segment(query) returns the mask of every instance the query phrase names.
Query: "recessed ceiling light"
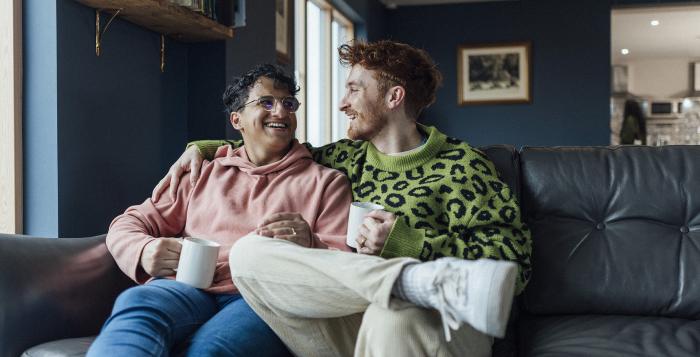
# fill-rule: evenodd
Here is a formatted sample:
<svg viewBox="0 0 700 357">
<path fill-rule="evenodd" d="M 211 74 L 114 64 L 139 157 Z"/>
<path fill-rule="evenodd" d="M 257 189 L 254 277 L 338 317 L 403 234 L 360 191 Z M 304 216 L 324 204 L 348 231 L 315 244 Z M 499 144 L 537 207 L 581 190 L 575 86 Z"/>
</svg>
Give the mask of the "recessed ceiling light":
<svg viewBox="0 0 700 357">
<path fill-rule="evenodd" d="M 659 20 L 653 19 L 655 20 L 651 20 L 650 23 L 651 26 L 659 26 L 660 23 Z"/>
<path fill-rule="evenodd" d="M 629 54 L 629 50 L 627 48 L 623 48 L 622 50 L 621 48 L 621 52 L 623 55 L 627 55 Z"/>
</svg>

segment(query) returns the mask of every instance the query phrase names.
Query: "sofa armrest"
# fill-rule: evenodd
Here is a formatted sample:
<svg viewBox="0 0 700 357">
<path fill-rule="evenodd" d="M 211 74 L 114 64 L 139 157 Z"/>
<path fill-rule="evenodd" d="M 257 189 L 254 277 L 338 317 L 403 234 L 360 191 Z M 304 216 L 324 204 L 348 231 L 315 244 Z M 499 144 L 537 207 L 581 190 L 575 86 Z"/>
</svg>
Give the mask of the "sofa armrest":
<svg viewBox="0 0 700 357">
<path fill-rule="evenodd" d="M 18 356 L 26 349 L 34 345 L 52 340 L 97 334 L 110 312 L 115 299 L 119 293 L 134 283 L 120 271 L 104 244 L 105 235 L 86 238 L 45 238 L 0 234 L 0 356 Z"/>
</svg>

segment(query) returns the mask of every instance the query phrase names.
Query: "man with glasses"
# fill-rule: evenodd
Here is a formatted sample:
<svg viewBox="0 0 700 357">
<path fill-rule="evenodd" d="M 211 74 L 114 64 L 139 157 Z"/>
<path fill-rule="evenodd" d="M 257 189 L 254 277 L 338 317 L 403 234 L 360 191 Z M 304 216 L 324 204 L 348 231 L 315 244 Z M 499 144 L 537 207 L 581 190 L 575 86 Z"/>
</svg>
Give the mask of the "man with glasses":
<svg viewBox="0 0 700 357">
<path fill-rule="evenodd" d="M 192 356 L 286 356 L 290 353 L 272 330 L 256 315 L 242 298 L 231 278 L 228 257 L 232 244 L 267 221 L 280 216 L 291 222 L 285 229 L 275 231 L 274 237 L 308 248 L 331 248 L 349 250 L 345 245 L 345 223 L 351 198 L 348 179 L 339 172 L 314 163 L 308 150 L 294 139 L 298 101 L 294 96 L 298 90 L 294 79 L 273 65 L 262 65 L 253 69 L 229 85 L 223 97 L 233 127 L 241 132 L 247 145 L 237 149 L 228 147 L 218 151 L 210 162 L 204 163 L 199 181 L 194 186 L 183 182 L 173 196 L 150 200 L 129 208 L 112 222 L 105 242 L 120 268 L 139 285 L 125 291 L 118 297 L 111 315 L 88 352 L 88 356 L 167 356 L 185 352 Z M 174 280 L 181 248 L 176 237 L 198 237 L 215 241 L 221 245 L 212 286 L 201 290 Z"/>
<path fill-rule="evenodd" d="M 423 51 L 391 40 L 340 46 L 339 55 L 342 63 L 351 67 L 340 108 L 350 120 L 347 139 L 313 150 L 315 159 L 322 164 L 342 171 L 350 178 L 354 200 L 381 204 L 387 209 L 367 214 L 356 242 L 359 254 L 308 249 L 282 241 L 254 236 L 245 237 L 232 249 L 230 257 L 233 278 L 250 305 L 298 356 L 490 356 L 493 336 L 502 337 L 505 331 L 513 295 L 522 291 L 530 276 L 531 243 L 529 229 L 522 223 L 515 195 L 500 179 L 494 166 L 484 154 L 462 141 L 448 137 L 434 128 L 416 123 L 423 109 L 433 103 L 441 76 L 431 58 Z M 198 142 L 184 153 L 153 193 L 157 195 L 167 187 L 176 188 L 181 174 L 192 166 L 190 180 L 198 179 L 200 151 L 207 156 L 220 145 L 240 145 L 236 142 L 208 141 Z M 257 232 L 268 237 L 289 223 L 282 218 L 267 223 Z M 302 196 L 310 205 L 317 203 Z"/>
</svg>

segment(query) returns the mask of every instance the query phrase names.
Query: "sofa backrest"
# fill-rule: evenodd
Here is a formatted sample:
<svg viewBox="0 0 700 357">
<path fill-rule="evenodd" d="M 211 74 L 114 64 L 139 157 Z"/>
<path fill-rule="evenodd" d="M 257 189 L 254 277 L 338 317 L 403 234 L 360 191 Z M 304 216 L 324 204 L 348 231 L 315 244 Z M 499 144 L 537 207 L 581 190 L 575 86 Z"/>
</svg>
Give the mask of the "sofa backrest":
<svg viewBox="0 0 700 357">
<path fill-rule="evenodd" d="M 485 153 L 494 164 L 502 181 L 509 185 L 511 189 L 518 199 L 519 203 L 521 197 L 519 163 L 519 157 L 518 153 L 513 146 L 500 144 L 481 147 L 478 149 Z"/>
<path fill-rule="evenodd" d="M 700 318 L 700 182 L 700 146 L 675 146 L 657 147 L 629 146 L 625 147 L 597 147 L 525 148 L 520 152 L 522 200 L 533 237 L 533 275 L 524 295 L 525 309 L 534 314 L 627 314 L 695 318 Z"/>
</svg>

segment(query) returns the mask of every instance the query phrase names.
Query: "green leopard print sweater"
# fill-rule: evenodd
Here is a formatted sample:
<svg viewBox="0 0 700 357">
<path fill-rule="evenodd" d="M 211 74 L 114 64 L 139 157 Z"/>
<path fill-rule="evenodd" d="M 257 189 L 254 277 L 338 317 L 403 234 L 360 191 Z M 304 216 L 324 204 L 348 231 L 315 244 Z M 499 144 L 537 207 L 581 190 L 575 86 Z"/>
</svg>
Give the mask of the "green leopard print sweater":
<svg viewBox="0 0 700 357">
<path fill-rule="evenodd" d="M 447 256 L 469 259 L 487 258 L 511 260 L 519 264 L 519 277 L 516 288 L 518 294 L 523 290 L 531 274 L 531 244 L 530 231 L 522 221 L 518 204 L 510 188 L 501 181 L 493 163 L 480 151 L 461 141 L 446 136 L 434 128 L 421 126 L 421 130 L 428 134 L 427 142 L 421 149 L 403 156 L 391 156 L 383 154 L 367 141 L 352 141 L 346 139 L 317 148 L 309 147 L 316 161 L 328 167 L 342 171 L 351 181 L 354 200 L 373 202 L 382 205 L 398 217 L 381 252 L 382 257 L 413 257 L 425 261 Z M 197 141 L 189 145 L 196 145 L 205 158 L 211 159 L 218 146 L 229 144 L 240 147 L 241 141 Z"/>
</svg>

